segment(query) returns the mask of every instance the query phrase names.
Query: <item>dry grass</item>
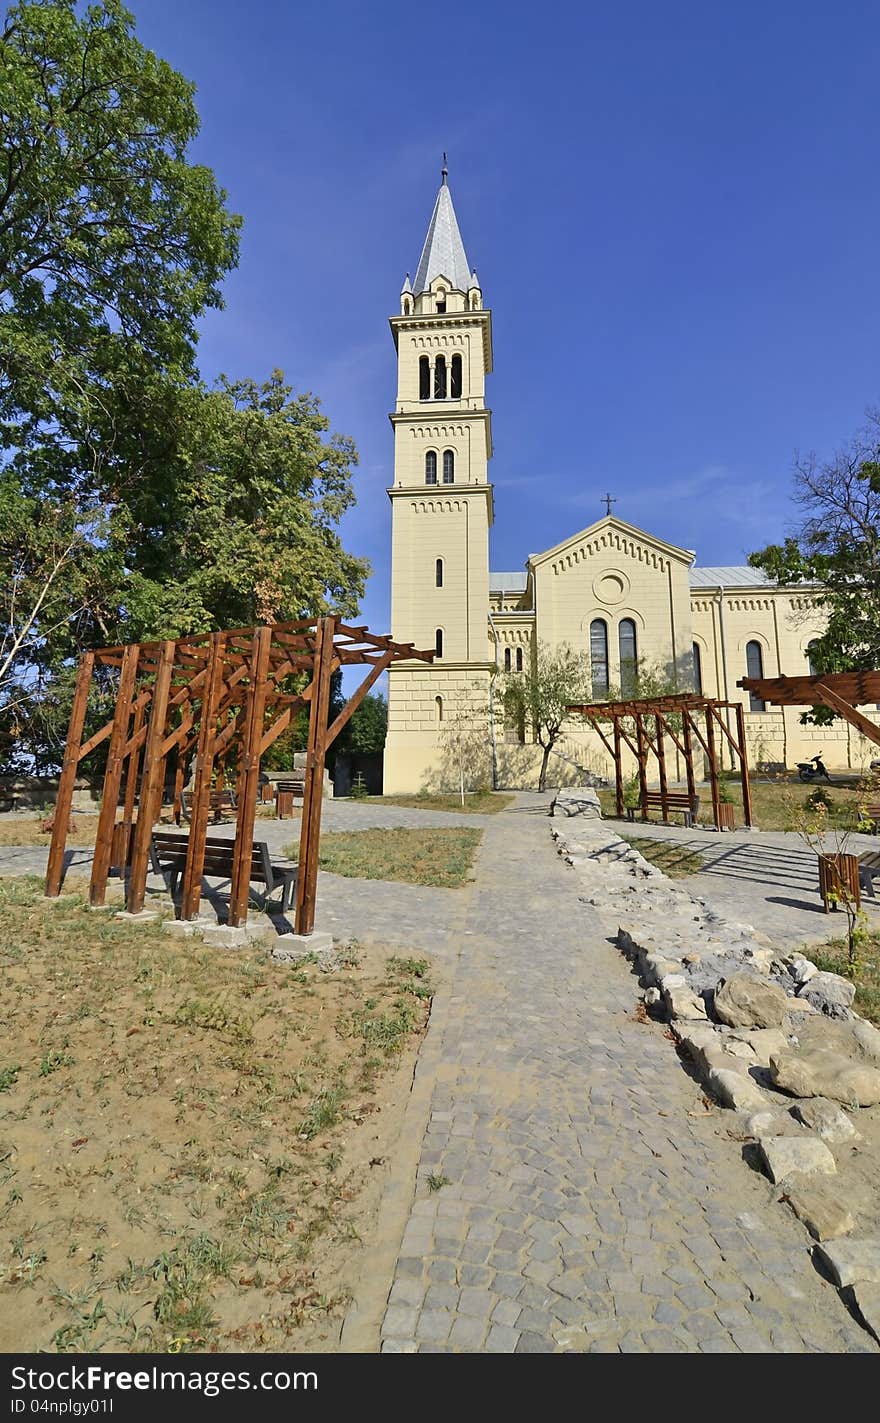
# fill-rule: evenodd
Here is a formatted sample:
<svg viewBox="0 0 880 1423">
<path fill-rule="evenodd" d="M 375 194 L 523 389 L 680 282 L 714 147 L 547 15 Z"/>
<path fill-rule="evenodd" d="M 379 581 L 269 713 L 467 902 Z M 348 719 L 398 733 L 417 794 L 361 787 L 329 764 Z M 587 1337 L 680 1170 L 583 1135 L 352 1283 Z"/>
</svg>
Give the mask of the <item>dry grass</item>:
<svg viewBox="0 0 880 1423">
<path fill-rule="evenodd" d="M 502 811 L 515 802 L 515 796 L 498 792 L 486 791 L 466 792 L 463 806 L 460 794 L 436 794 L 422 793 L 369 797 L 369 804 L 381 804 L 409 808 L 464 813 L 494 814 Z"/>
<path fill-rule="evenodd" d="M 395 828 L 325 834 L 320 843 L 320 869 L 348 877 L 397 881 L 414 884 L 454 888 L 470 881 L 474 855 L 482 837 L 482 830 L 459 828 L 422 830 Z M 297 846 L 286 848 L 285 854 L 296 855 Z"/>
<path fill-rule="evenodd" d="M 333 1348 L 355 1268 L 360 1237 L 381 1194 L 381 1163 L 391 1154 L 430 1000 L 424 961 L 391 957 L 377 948 L 350 949 L 335 972 L 276 964 L 258 947 L 232 954 L 163 935 L 157 926 L 131 926 L 87 910 L 77 894 L 46 902 L 37 880 L 0 880 L 0 970 L 4 978 L 6 1017 L 0 1076 L 0 1351 L 90 1351 L 293 1350 Z"/>
<path fill-rule="evenodd" d="M 642 854 L 645 859 L 662 870 L 670 878 L 683 878 L 700 871 L 705 866 L 701 854 L 669 841 L 663 841 L 627 835 L 622 837 Z"/>
<path fill-rule="evenodd" d="M 867 934 L 858 946 L 858 962 L 854 965 L 849 965 L 847 944 L 845 940 L 833 941 L 818 947 L 814 945 L 804 949 L 806 956 L 816 963 L 821 970 L 837 973 L 851 979 L 856 985 L 854 1008 L 862 1016 L 880 1026 L 880 934 Z"/>
<path fill-rule="evenodd" d="M 796 809 L 803 809 L 808 797 L 817 787 L 798 782 L 797 778 L 767 780 L 754 776 L 750 780 L 753 820 L 760 829 L 769 831 L 792 830 Z M 820 781 L 819 785 L 830 795 L 831 807 L 828 817 L 828 828 L 856 828 L 859 804 L 865 800 L 865 795 L 856 788 L 824 785 Z M 734 805 L 737 825 L 744 824 L 740 786 L 737 778 L 727 781 L 728 796 Z M 701 802 L 700 823 L 711 823 L 711 797 L 707 783 L 697 787 Z M 613 787 L 598 791 L 604 817 L 615 819 L 615 794 Z M 672 823 L 681 824 L 681 816 L 672 816 Z M 874 793 L 871 800 L 877 800 L 878 794 Z"/>
<path fill-rule="evenodd" d="M 0 846 L 32 847 L 49 846 L 51 839 L 51 831 L 44 831 L 40 828 L 52 814 L 51 810 L 45 815 L 28 816 L 20 814 L 0 817 Z M 74 812 L 71 818 L 71 827 L 67 842 L 72 849 L 94 846 L 98 820 L 97 813 L 85 812 Z"/>
</svg>

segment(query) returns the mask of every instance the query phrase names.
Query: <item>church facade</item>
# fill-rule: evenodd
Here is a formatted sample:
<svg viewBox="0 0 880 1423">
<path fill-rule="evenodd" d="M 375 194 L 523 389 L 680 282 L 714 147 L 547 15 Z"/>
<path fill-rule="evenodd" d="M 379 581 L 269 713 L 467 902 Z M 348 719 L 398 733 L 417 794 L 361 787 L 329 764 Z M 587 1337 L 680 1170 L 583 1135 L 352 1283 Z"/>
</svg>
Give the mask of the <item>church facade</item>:
<svg viewBox="0 0 880 1423">
<path fill-rule="evenodd" d="M 485 384 L 492 371 L 492 324 L 478 277 L 466 259 L 445 169 L 414 280 L 406 277 L 391 328 L 398 356 L 397 396 L 390 418 L 394 432 L 394 480 L 388 491 L 392 510 L 392 637 L 436 652 L 434 663 L 399 664 L 389 669 L 388 724 L 384 773 L 386 793 L 418 791 L 450 779 L 456 744 L 485 745 L 487 776 L 493 760 L 497 785 L 534 786 L 541 754 L 518 729 L 503 725 L 497 678 L 529 667 L 539 645 L 566 644 L 588 656 L 595 700 L 626 685 L 637 667 L 709 696 L 743 702 L 752 762 L 789 766 L 821 749 L 830 766 L 864 765 L 870 757 L 869 745 L 849 726 L 802 727 L 799 708 L 763 707 L 735 685 L 742 676 L 802 675 L 810 670 L 809 644 L 821 632 L 822 618 L 808 589 L 780 589 L 751 567 L 700 567 L 693 553 L 623 521 L 610 512 L 553 548 L 527 556 L 520 571 L 491 572 L 489 541 L 495 494 L 489 475 L 493 435 Z M 572 723 L 550 764 L 550 784 L 577 779 L 582 766 L 606 776 L 612 768 L 598 737 Z"/>
</svg>

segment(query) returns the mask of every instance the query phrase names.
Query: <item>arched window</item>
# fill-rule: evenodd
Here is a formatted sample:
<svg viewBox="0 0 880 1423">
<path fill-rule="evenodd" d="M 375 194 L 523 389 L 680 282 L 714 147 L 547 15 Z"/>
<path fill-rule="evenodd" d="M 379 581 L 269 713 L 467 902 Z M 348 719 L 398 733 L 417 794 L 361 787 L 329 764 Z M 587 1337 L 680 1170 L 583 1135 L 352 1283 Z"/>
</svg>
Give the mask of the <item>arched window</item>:
<svg viewBox="0 0 880 1423">
<path fill-rule="evenodd" d="M 434 399 L 445 399 L 447 394 L 447 373 L 445 356 L 439 355 L 435 359 L 434 376 Z"/>
<path fill-rule="evenodd" d="M 521 647 L 517 647 L 516 652 L 516 668 L 517 672 L 522 672 L 523 668 L 523 651 Z"/>
<path fill-rule="evenodd" d="M 590 651 L 592 678 L 592 694 L 597 700 L 607 697 L 609 686 L 608 651 L 608 631 L 606 622 L 602 619 L 594 619 L 590 626 Z"/>
<path fill-rule="evenodd" d="M 425 456 L 425 480 L 426 484 L 437 484 L 437 455 L 435 451 L 429 449 Z"/>
<path fill-rule="evenodd" d="M 439 588 L 443 587 L 443 575 L 444 571 L 442 558 L 437 558 L 435 566 L 435 585 Z"/>
<path fill-rule="evenodd" d="M 701 696 L 703 693 L 703 682 L 702 673 L 701 650 L 699 644 L 695 642 L 692 645 L 693 671 L 693 687 L 695 692 Z"/>
<path fill-rule="evenodd" d="M 619 645 L 621 692 L 623 696 L 630 696 L 635 692 L 637 681 L 637 656 L 636 625 L 632 619 L 621 619 L 619 626 Z"/>
<path fill-rule="evenodd" d="M 814 639 L 808 645 L 805 651 L 810 675 L 819 675 L 819 669 L 816 664 L 814 653 L 819 641 Z"/>
<path fill-rule="evenodd" d="M 450 484 L 454 482 L 454 478 L 455 458 L 453 450 L 448 449 L 443 452 L 443 484 Z"/>
<path fill-rule="evenodd" d="M 436 296 L 436 312 L 439 314 L 445 314 L 446 310 L 446 292 L 442 289 L 438 289 Z"/>
<path fill-rule="evenodd" d="M 443 721 L 443 701 L 442 696 L 438 695 L 435 699 L 435 703 L 438 723 Z"/>
<path fill-rule="evenodd" d="M 405 297 L 403 303 L 403 314 L 407 316 L 411 315 L 412 309 L 412 304 L 409 297 Z"/>
<path fill-rule="evenodd" d="M 431 391 L 430 376 L 430 362 L 428 356 L 424 355 L 419 358 L 419 399 L 423 401 L 429 399 Z"/>
<path fill-rule="evenodd" d="M 504 668 L 506 672 L 511 672 L 511 651 L 510 647 L 506 647 L 504 651 Z"/>
<path fill-rule="evenodd" d="M 462 357 L 458 354 L 451 356 L 450 389 L 450 394 L 452 399 L 460 399 L 462 395 Z"/>
<path fill-rule="evenodd" d="M 747 677 L 759 679 L 763 677 L 763 652 L 760 642 L 753 640 L 746 644 Z M 749 708 L 751 712 L 765 712 L 765 702 L 752 692 L 750 692 L 750 704 Z"/>
<path fill-rule="evenodd" d="M 437 659 L 441 659 L 443 655 L 443 630 L 438 628 L 435 632 L 435 654 Z"/>
</svg>

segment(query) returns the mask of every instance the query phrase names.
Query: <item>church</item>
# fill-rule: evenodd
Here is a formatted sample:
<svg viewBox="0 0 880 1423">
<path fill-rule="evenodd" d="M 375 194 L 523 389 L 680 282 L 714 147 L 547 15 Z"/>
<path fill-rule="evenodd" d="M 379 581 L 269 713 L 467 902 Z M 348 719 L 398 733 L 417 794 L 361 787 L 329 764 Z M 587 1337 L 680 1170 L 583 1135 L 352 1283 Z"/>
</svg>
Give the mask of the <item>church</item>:
<svg viewBox="0 0 880 1423">
<path fill-rule="evenodd" d="M 521 570 L 491 572 L 490 539 L 496 490 L 489 477 L 493 428 L 485 390 L 493 365 L 492 319 L 477 272 L 469 265 L 457 220 L 444 161 L 441 183 L 415 275 L 403 282 L 399 312 L 389 321 L 397 353 L 393 483 L 388 492 L 392 508 L 391 634 L 397 640 L 436 650 L 433 665 L 400 663 L 390 668 L 384 774 L 385 793 L 413 792 L 439 785 L 448 771 L 450 740 L 464 725 L 494 763 L 497 786 L 535 786 L 541 754 L 521 729 L 504 726 L 496 678 L 528 668 L 540 645 L 568 644 L 588 657 L 594 701 L 628 685 L 636 668 L 650 668 L 678 688 L 744 704 L 751 764 L 788 767 L 822 749 L 830 766 L 863 765 L 868 758 L 865 742 L 850 726 L 837 722 L 826 729 L 800 725 L 800 707 L 767 707 L 737 687 L 738 678 L 809 673 L 811 641 L 822 631 L 822 615 L 807 588 L 779 588 L 749 566 L 700 567 L 694 553 L 615 517 L 610 499 L 606 515 L 549 550 L 525 554 Z M 551 761 L 549 784 L 578 780 L 583 768 L 607 776 L 613 769 L 598 737 L 573 721 Z"/>
</svg>

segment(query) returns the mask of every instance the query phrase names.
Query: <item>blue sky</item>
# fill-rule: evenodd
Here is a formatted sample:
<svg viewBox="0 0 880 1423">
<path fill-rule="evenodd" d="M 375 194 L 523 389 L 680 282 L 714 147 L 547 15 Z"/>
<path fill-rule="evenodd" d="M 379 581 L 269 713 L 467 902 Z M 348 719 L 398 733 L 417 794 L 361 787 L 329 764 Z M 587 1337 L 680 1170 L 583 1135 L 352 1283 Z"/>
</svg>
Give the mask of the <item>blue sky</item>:
<svg viewBox="0 0 880 1423">
<path fill-rule="evenodd" d="M 487 395 L 494 421 L 496 509 L 490 556 L 493 569 L 511 569 L 601 516 L 606 489 L 617 497 L 616 514 L 697 552 L 702 564 L 735 563 L 792 526 L 791 467 L 795 450 L 829 453 L 859 425 L 866 407 L 880 400 L 877 323 L 880 290 L 877 83 L 880 6 L 843 0 L 631 3 L 495 3 L 283 3 L 279 0 L 130 0 L 142 39 L 195 81 L 203 128 L 194 156 L 212 166 L 245 220 L 240 268 L 226 282 L 226 309 L 203 322 L 202 372 L 261 378 L 280 365 L 295 386 L 318 393 L 334 428 L 354 437 L 360 453 L 356 509 L 344 520 L 345 543 L 374 564 L 362 612 L 376 632 L 388 629 L 392 434 L 387 418 L 395 392 L 394 348 L 388 328 L 405 270 L 415 270 L 447 149 L 452 193 L 467 252 L 494 315 L 495 367 Z"/>
</svg>

